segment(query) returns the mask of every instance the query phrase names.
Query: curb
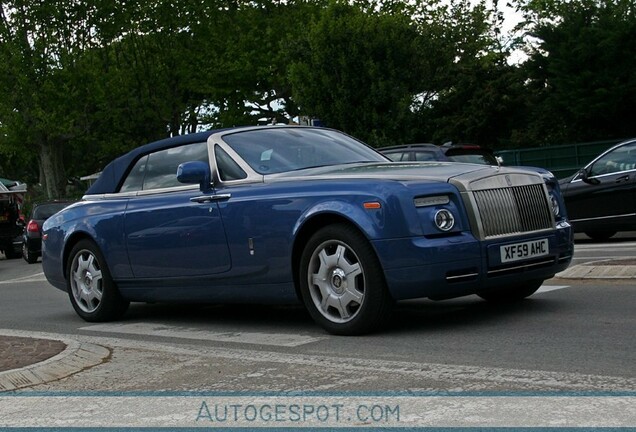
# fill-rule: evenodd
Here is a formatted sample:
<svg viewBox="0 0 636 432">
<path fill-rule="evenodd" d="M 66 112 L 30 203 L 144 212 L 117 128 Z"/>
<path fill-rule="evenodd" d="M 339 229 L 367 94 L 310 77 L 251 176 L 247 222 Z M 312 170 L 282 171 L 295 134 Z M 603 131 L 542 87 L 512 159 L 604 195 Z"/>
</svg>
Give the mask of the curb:
<svg viewBox="0 0 636 432">
<path fill-rule="evenodd" d="M 612 259 L 604 260 L 594 261 L 572 266 L 562 272 L 556 274 L 555 277 L 567 279 L 636 279 L 636 265 L 630 265 L 634 260 L 625 260 L 625 265 L 620 260 Z M 626 264 L 628 261 L 630 264 Z"/>
<path fill-rule="evenodd" d="M 56 337 L 54 338 L 43 333 L 16 331 L 0 329 L 0 335 L 55 340 L 63 342 L 67 346 L 62 352 L 44 361 L 17 369 L 0 372 L 0 392 L 10 391 L 58 380 L 105 362 L 111 356 L 111 351 L 103 346 Z"/>
</svg>

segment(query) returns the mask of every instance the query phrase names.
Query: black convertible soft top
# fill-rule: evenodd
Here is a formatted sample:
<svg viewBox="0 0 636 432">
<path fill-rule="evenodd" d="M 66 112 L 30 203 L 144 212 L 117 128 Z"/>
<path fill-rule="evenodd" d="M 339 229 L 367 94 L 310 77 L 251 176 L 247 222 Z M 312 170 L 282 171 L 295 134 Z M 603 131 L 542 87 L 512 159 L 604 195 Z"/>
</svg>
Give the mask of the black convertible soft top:
<svg viewBox="0 0 636 432">
<path fill-rule="evenodd" d="M 175 147 L 186 144 L 206 141 L 209 136 L 224 129 L 217 129 L 207 131 L 168 138 L 157 141 L 138 147 L 110 162 L 104 169 L 94 184 L 90 187 L 86 193 L 91 195 L 98 194 L 112 193 L 116 192 L 122 180 L 130 166 L 143 155 L 159 150 Z"/>
</svg>

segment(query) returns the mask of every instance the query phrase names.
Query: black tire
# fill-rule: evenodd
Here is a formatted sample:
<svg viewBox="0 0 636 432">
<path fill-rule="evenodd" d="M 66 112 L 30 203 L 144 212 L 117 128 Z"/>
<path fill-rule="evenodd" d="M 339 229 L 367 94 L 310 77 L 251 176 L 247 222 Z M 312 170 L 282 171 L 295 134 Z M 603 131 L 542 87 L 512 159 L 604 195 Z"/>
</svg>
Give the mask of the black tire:
<svg viewBox="0 0 636 432">
<path fill-rule="evenodd" d="M 616 234 L 616 231 L 591 231 L 589 232 L 585 232 L 585 234 L 593 240 L 598 241 L 605 241 L 609 239 Z"/>
<path fill-rule="evenodd" d="M 299 274 L 301 296 L 308 311 L 314 320 L 330 333 L 340 335 L 358 335 L 371 332 L 383 324 L 389 316 L 394 302 L 388 292 L 382 268 L 376 255 L 368 240 L 355 228 L 345 224 L 333 224 L 325 227 L 316 232 L 309 240 L 302 253 Z M 319 286 L 315 283 L 316 279 L 323 283 Z"/>
<path fill-rule="evenodd" d="M 23 243 L 22 250 L 22 256 L 27 263 L 32 264 L 36 263 L 39 255 L 28 250 L 26 243 Z"/>
<path fill-rule="evenodd" d="M 534 280 L 521 283 L 518 285 L 499 288 L 477 293 L 480 297 L 489 302 L 496 303 L 512 303 L 520 301 L 532 295 L 541 287 L 543 280 Z"/>
<path fill-rule="evenodd" d="M 122 298 L 114 283 L 103 255 L 95 243 L 86 239 L 78 242 L 72 249 L 67 262 L 67 289 L 71 303 L 76 312 L 80 317 L 89 322 L 100 322 L 116 320 L 124 315 L 130 303 Z"/>
<path fill-rule="evenodd" d="M 20 258 L 21 254 L 17 252 L 14 251 L 12 247 L 5 249 L 4 252 L 6 259 L 15 259 Z"/>
</svg>

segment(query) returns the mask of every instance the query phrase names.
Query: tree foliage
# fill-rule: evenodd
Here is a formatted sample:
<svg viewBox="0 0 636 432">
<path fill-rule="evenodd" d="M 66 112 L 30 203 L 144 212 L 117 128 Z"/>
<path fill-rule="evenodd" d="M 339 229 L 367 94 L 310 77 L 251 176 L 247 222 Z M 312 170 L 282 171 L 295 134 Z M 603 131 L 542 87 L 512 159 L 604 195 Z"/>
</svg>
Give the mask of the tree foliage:
<svg viewBox="0 0 636 432">
<path fill-rule="evenodd" d="M 530 58 L 523 66 L 524 75 L 528 78 L 527 92 L 531 108 L 527 122 L 527 134 L 534 142 L 547 144 L 588 140 L 623 138 L 636 134 L 634 115 L 636 108 L 636 6 L 632 0 L 585 0 L 576 2 L 555 0 L 542 2 L 534 1 L 522 2 L 532 43 L 529 47 Z"/>
<path fill-rule="evenodd" d="M 333 0 L 324 10 L 317 21 L 308 29 L 304 49 L 292 64 L 290 71 L 290 78 L 295 96 L 302 110 L 316 115 L 328 124 L 366 140 L 373 144 L 388 143 L 400 138 L 409 119 L 409 107 L 419 87 L 416 78 L 420 63 L 418 57 L 413 55 L 419 36 L 408 16 L 403 13 L 366 12 L 358 6 Z"/>
<path fill-rule="evenodd" d="M 260 117 L 286 123 L 301 114 L 320 118 L 329 126 L 343 130 L 376 146 L 419 141 L 466 141 L 498 148 L 625 137 L 636 134 L 634 115 L 636 101 L 636 22 L 634 0 L 513 0 L 526 19 L 520 26 L 526 38 L 502 33 L 502 11 L 481 1 L 459 0 L 159 0 L 0 0 L 0 175 L 42 184 L 49 198 L 65 195 L 68 178 L 96 172 L 118 155 L 148 141 L 208 128 L 255 124 Z M 528 61 L 510 65 L 509 52 L 519 47 L 526 49 Z"/>
</svg>

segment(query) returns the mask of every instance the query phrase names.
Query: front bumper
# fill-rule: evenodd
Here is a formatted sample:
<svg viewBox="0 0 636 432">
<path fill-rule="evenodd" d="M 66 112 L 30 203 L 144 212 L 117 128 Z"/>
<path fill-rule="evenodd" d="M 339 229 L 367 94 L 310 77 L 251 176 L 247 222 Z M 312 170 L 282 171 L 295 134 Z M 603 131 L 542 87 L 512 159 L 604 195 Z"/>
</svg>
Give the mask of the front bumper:
<svg viewBox="0 0 636 432">
<path fill-rule="evenodd" d="M 524 281 L 549 279 L 569 266 L 573 255 L 573 236 L 571 226 L 566 222 L 562 222 L 553 230 L 544 232 L 480 241 L 469 233 L 463 233 L 457 236 L 440 238 L 416 238 L 375 241 L 374 245 L 383 266 L 388 287 L 395 300 L 427 297 L 433 299 L 444 299 L 479 293 L 480 291 L 507 285 L 512 286 Z M 500 252 L 501 246 L 541 240 L 546 239 L 549 245 L 549 252 L 542 256 L 502 263 Z"/>
</svg>

